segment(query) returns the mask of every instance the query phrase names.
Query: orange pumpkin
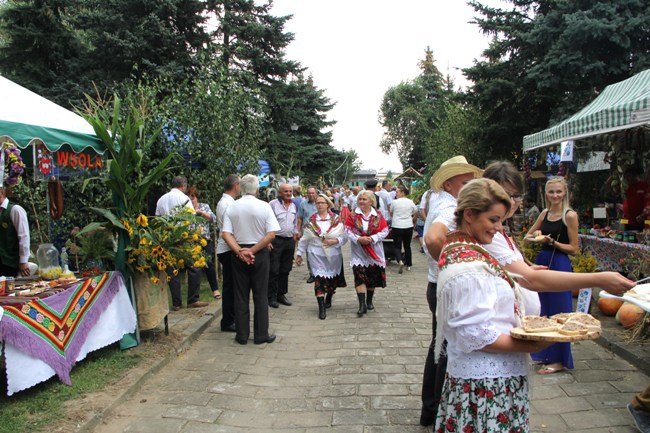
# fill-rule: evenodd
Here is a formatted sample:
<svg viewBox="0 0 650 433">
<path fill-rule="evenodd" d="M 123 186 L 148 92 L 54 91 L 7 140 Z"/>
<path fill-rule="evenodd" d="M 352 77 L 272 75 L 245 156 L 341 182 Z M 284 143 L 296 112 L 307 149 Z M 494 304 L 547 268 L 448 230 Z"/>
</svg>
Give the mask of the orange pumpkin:
<svg viewBox="0 0 650 433">
<path fill-rule="evenodd" d="M 598 300 L 597 305 L 600 311 L 606 316 L 615 316 L 619 309 L 623 304 L 624 302 L 620 300 L 616 299 L 606 298 L 600 297 Z"/>
<path fill-rule="evenodd" d="M 619 309 L 616 314 L 616 318 L 617 322 L 621 324 L 625 328 L 629 328 L 634 327 L 639 320 L 645 315 L 645 311 L 641 308 L 636 305 L 631 303 L 625 302 Z"/>
</svg>

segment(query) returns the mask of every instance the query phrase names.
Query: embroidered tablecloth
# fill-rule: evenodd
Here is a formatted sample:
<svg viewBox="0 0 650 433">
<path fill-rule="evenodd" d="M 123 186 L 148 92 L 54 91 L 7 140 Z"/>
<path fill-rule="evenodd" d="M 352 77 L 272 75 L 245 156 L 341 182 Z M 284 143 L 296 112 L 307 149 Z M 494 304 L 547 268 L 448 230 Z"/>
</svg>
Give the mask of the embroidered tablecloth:
<svg viewBox="0 0 650 433">
<path fill-rule="evenodd" d="M 622 271 L 621 261 L 627 258 L 630 254 L 638 258 L 650 257 L 650 246 L 636 243 L 621 242 L 610 238 L 600 238 L 595 236 L 585 235 L 579 235 L 580 244 L 590 252 L 598 260 L 598 269 L 609 271 Z"/>
<path fill-rule="evenodd" d="M 136 316 L 128 296 L 122 275 L 118 272 L 109 272 L 83 282 L 51 297 L 31 301 L 21 306 L 7 306 L 0 309 L 0 340 L 4 341 L 7 373 L 8 395 L 34 385 L 56 374 L 63 383 L 70 384 L 70 371 L 77 361 L 85 358 L 86 354 L 117 341 L 125 334 L 135 330 Z"/>
</svg>

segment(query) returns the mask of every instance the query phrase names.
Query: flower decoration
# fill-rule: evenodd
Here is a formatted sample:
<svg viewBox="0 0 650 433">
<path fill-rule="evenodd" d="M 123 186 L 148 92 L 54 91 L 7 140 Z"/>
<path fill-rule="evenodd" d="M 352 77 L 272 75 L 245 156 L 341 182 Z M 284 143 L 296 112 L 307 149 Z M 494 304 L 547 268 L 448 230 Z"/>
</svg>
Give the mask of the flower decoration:
<svg viewBox="0 0 650 433">
<path fill-rule="evenodd" d="M 20 183 L 26 166 L 23 161 L 19 150 L 13 143 L 6 141 L 1 145 L 2 155 L 4 158 L 4 177 L 2 185 L 11 187 Z"/>
<path fill-rule="evenodd" d="M 121 219 L 122 229 L 126 231 L 130 239 L 130 246 L 126 249 L 127 255 L 127 262 L 132 272 L 143 273 L 148 273 L 152 282 L 156 284 L 159 280 L 159 271 L 164 271 L 175 276 L 185 266 L 201 268 L 208 266 L 203 250 L 207 243 L 201 235 L 201 229 L 197 222 L 197 217 L 191 208 L 180 207 L 169 215 L 149 218 L 141 214 L 134 218 L 127 218 Z"/>
</svg>

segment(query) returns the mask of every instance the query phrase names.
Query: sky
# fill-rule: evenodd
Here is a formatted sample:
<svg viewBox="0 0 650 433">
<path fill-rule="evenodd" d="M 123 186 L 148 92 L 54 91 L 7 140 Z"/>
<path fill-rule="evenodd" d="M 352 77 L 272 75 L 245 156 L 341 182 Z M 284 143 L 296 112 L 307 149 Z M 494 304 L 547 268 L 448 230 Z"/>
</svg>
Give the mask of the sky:
<svg viewBox="0 0 650 433">
<path fill-rule="evenodd" d="M 413 79 L 421 73 L 417 65 L 424 58 L 427 45 L 432 49 L 436 66 L 443 75 L 451 75 L 457 87 L 468 85 L 459 69 L 470 67 L 488 45 L 489 38 L 481 34 L 477 25 L 469 23 L 477 13 L 462 0 L 274 0 L 273 16 L 294 15 L 285 25 L 285 31 L 294 33 L 295 40 L 287 47 L 286 58 L 300 62 L 314 78 L 314 82 L 336 106 L 330 111 L 329 119 L 337 122 L 333 128 L 333 146 L 338 149 L 354 149 L 359 156 L 362 168 L 385 172 L 402 173 L 402 168 L 396 154 L 387 155 L 381 152 L 379 145 L 383 132 L 378 120 L 379 109 L 384 93 L 391 87 Z M 483 0 L 481 3 L 504 7 L 508 4 L 500 0 Z"/>
</svg>

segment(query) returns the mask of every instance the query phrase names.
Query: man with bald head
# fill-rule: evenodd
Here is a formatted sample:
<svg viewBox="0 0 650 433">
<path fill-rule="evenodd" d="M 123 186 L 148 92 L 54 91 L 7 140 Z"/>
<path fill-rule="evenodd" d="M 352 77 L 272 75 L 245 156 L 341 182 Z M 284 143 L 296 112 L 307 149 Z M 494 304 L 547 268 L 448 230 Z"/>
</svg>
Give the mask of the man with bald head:
<svg viewBox="0 0 650 433">
<path fill-rule="evenodd" d="M 297 224 L 297 216 L 298 210 L 293 200 L 293 187 L 289 184 L 283 184 L 279 186 L 278 194 L 278 198 L 273 200 L 269 203 L 273 211 L 280 226 L 280 231 L 277 232 L 274 240 L 273 239 L 270 259 L 271 261 L 268 288 L 268 298 L 269 306 L 273 308 L 278 308 L 280 303 L 287 306 L 292 305 L 286 296 L 288 292 L 288 280 L 290 272 L 292 268 L 295 246 L 295 242 L 299 237 L 299 228 Z"/>
</svg>

